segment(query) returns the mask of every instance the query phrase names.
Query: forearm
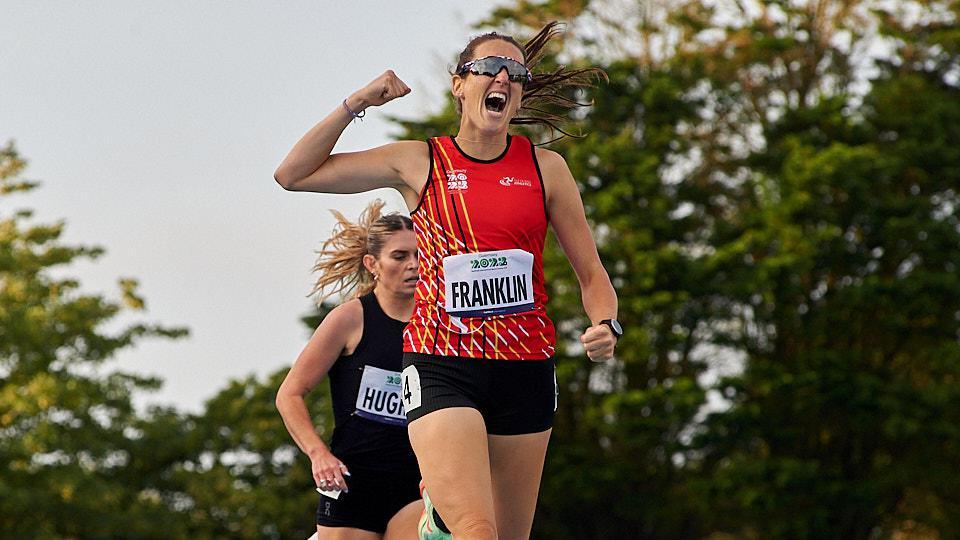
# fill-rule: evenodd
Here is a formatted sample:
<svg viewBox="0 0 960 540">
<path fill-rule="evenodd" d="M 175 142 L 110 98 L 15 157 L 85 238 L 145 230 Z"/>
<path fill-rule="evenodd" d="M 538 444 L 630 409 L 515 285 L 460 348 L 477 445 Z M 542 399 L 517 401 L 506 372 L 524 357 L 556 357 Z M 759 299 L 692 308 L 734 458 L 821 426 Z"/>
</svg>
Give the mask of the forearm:
<svg viewBox="0 0 960 540">
<path fill-rule="evenodd" d="M 277 395 L 276 404 L 287 430 L 299 448 L 308 456 L 312 456 L 330 451 L 317 434 L 315 430 L 303 397 L 299 395 L 286 395 L 281 393 Z"/>
<path fill-rule="evenodd" d="M 580 283 L 583 307 L 592 325 L 597 325 L 601 320 L 617 318 L 618 310 L 618 301 L 616 293 L 606 272 L 601 266 Z"/>
<path fill-rule="evenodd" d="M 312 128 L 299 140 L 280 165 L 274 175 L 277 182 L 286 189 L 296 189 L 298 182 L 308 177 L 319 169 L 325 163 L 346 126 L 352 121 L 353 117 L 341 103 L 322 120 Z M 365 109 L 367 104 L 355 94 L 347 98 L 346 103 L 351 110 L 358 113 Z"/>
</svg>

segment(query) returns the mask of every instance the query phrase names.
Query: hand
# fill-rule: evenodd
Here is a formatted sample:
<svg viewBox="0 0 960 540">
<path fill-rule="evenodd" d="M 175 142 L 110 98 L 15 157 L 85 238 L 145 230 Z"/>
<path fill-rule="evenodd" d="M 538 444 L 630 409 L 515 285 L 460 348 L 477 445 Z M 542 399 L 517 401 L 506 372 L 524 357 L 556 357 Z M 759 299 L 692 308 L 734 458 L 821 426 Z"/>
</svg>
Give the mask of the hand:
<svg viewBox="0 0 960 540">
<path fill-rule="evenodd" d="M 598 362 L 606 361 L 613 357 L 615 347 L 617 340 L 612 331 L 607 325 L 601 324 L 587 328 L 585 332 L 581 335 L 580 340 L 587 354 L 591 361 Z"/>
<path fill-rule="evenodd" d="M 321 489 L 327 491 L 341 491 L 348 492 L 348 487 L 345 478 L 350 474 L 346 466 L 330 452 L 325 450 L 318 452 L 316 456 L 310 455 L 312 474 L 317 486 Z"/>
<path fill-rule="evenodd" d="M 412 90 L 391 70 L 387 70 L 381 75 L 353 94 L 350 98 L 351 102 L 358 103 L 358 107 L 362 110 L 369 106 L 380 106 L 392 100 L 409 94 Z M 359 112 L 357 108 L 352 110 Z"/>
</svg>

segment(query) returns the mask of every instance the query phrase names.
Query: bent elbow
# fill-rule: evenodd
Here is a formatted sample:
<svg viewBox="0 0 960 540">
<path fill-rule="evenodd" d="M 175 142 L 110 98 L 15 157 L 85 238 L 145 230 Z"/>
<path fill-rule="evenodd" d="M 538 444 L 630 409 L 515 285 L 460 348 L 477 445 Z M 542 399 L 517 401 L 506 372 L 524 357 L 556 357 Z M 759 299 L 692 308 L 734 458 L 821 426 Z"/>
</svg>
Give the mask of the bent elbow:
<svg viewBox="0 0 960 540">
<path fill-rule="evenodd" d="M 286 411 L 288 407 L 290 400 L 291 396 L 289 395 L 288 390 L 281 385 L 279 389 L 275 398 L 275 405 L 278 411 L 282 416 Z"/>
<path fill-rule="evenodd" d="M 285 190 L 290 191 L 296 191 L 295 187 L 297 180 L 283 170 L 282 166 L 275 171 L 274 176 L 275 181 Z"/>
</svg>

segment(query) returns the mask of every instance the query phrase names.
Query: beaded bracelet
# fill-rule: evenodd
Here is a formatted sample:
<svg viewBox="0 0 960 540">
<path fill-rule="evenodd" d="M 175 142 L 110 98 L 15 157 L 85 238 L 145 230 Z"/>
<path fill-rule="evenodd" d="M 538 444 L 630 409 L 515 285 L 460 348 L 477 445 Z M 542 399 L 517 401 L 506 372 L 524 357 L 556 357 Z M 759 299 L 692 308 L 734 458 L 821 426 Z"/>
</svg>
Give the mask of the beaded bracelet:
<svg viewBox="0 0 960 540">
<path fill-rule="evenodd" d="M 345 98 L 342 103 L 342 104 L 346 111 L 355 119 L 361 119 L 365 116 L 366 110 L 364 110 L 359 113 L 354 112 L 347 104 Z"/>
</svg>

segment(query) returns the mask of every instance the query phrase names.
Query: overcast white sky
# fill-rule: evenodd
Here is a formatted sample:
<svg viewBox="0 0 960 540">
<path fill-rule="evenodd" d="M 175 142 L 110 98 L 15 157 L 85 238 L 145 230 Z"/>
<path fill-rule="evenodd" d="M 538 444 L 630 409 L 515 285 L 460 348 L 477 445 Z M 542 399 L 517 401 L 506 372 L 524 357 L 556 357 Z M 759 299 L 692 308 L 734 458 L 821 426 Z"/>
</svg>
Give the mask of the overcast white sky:
<svg viewBox="0 0 960 540">
<path fill-rule="evenodd" d="M 254 373 L 264 375 L 293 361 L 309 334 L 298 318 L 308 312 L 313 251 L 330 231 L 329 207 L 355 215 L 370 197 L 286 193 L 271 179 L 274 169 L 299 136 L 350 93 L 390 67 L 414 89 L 410 95 L 348 127 L 337 150 L 367 148 L 389 141 L 385 114 L 416 118 L 438 108 L 448 80 L 444 72 L 474 30 L 469 27 L 503 1 L 483 0 L 241 2 L 232 1 L 72 2 L 0 0 L 0 145 L 13 138 L 29 165 L 25 176 L 43 182 L 33 193 L 4 199 L 5 215 L 13 208 L 34 208 L 37 223 L 66 219 L 66 242 L 103 245 L 108 253 L 97 262 L 72 265 L 66 273 L 80 278 L 84 292 L 104 292 L 117 298 L 116 279 L 128 276 L 138 278 L 149 309 L 135 319 L 190 327 L 191 337 L 177 341 L 149 340 L 122 354 L 111 367 L 162 376 L 164 389 L 137 402 L 171 404 L 194 412 L 230 379 Z M 402 208 L 399 196 L 381 192 L 395 210 Z"/>
</svg>

